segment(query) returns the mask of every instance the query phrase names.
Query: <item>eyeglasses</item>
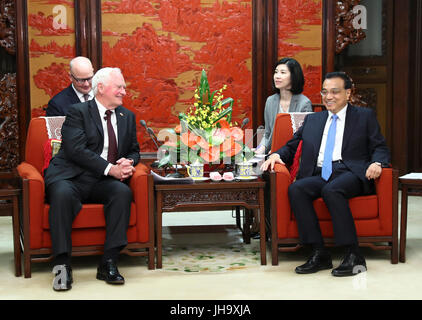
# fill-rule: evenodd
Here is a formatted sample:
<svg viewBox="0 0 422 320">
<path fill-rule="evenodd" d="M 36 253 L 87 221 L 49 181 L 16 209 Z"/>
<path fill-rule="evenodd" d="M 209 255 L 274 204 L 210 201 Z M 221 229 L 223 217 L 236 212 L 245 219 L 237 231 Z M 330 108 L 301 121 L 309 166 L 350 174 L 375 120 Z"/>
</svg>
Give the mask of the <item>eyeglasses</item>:
<svg viewBox="0 0 422 320">
<path fill-rule="evenodd" d="M 70 73 L 72 78 L 78 83 L 80 84 L 84 84 L 87 80 L 87 82 L 91 82 L 93 77 L 94 76 L 88 77 L 90 78 L 81 79 L 76 77 L 71 73 Z"/>
<path fill-rule="evenodd" d="M 324 89 L 320 91 L 321 96 L 324 97 L 328 95 L 328 94 L 335 95 L 336 95 L 342 92 L 343 90 L 344 89 L 335 88 L 334 89 L 328 90 L 326 90 Z"/>
</svg>

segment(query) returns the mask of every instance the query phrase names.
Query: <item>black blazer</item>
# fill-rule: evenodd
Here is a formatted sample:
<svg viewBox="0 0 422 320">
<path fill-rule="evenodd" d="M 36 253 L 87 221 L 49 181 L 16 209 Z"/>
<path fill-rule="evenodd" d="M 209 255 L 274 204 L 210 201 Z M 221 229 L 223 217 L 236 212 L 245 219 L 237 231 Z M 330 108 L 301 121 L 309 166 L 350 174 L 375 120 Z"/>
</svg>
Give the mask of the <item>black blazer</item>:
<svg viewBox="0 0 422 320">
<path fill-rule="evenodd" d="M 48 102 L 48 106 L 46 110 L 46 116 L 65 116 L 70 106 L 77 103 L 81 103 L 81 101 L 75 92 L 71 85 L 57 94 Z"/>
<path fill-rule="evenodd" d="M 365 183 L 369 183 L 365 175 L 367 169 L 372 162 L 379 162 L 384 166 L 388 166 L 390 162 L 390 154 L 384 138 L 381 133 L 379 125 L 375 114 L 372 109 L 353 106 L 349 104 L 347 109 L 342 148 L 342 159 L 345 165 Z M 281 148 L 277 152 L 282 160 L 287 164 L 291 164 L 300 140 L 303 140 L 301 159 L 297 179 L 312 176 L 317 165 L 317 161 L 324 128 L 329 112 L 325 110 L 307 115 L 302 126 L 298 129 L 293 137 Z"/>
<path fill-rule="evenodd" d="M 104 138 L 104 133 L 100 117 L 97 105 L 94 99 L 83 103 L 76 104 L 69 110 L 61 130 L 62 136 L 62 142 L 60 150 L 57 154 L 51 161 L 45 172 L 45 182 L 46 186 L 59 180 L 68 179 L 72 178 L 84 172 L 89 172 L 98 177 L 102 176 L 109 162 L 100 157 L 103 148 Z M 117 118 L 118 154 L 118 158 L 124 157 L 134 159 L 134 167 L 139 161 L 139 154 L 140 148 L 137 140 L 135 115 L 130 111 L 122 106 L 115 108 Z"/>
</svg>

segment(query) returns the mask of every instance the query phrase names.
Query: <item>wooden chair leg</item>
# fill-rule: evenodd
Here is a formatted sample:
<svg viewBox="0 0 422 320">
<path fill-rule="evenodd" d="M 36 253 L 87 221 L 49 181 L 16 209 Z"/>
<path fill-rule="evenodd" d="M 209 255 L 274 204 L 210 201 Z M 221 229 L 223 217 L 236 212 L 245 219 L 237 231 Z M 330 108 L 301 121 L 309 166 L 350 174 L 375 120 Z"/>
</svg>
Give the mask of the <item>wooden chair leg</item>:
<svg viewBox="0 0 422 320">
<path fill-rule="evenodd" d="M 26 252 L 24 252 L 24 277 L 27 278 L 31 278 L 31 267 L 30 254 Z"/>
<path fill-rule="evenodd" d="M 152 247 L 148 248 L 148 269 L 150 270 L 154 270 L 155 268 L 155 249 L 153 245 Z"/>
<path fill-rule="evenodd" d="M 398 246 L 398 240 L 393 240 L 392 244 L 391 245 L 391 263 L 394 264 L 398 264 L 399 259 L 398 252 L 399 251 Z"/>
<path fill-rule="evenodd" d="M 278 244 L 276 242 L 272 241 L 271 245 L 272 253 L 272 265 L 277 266 L 279 262 L 278 255 Z"/>
</svg>

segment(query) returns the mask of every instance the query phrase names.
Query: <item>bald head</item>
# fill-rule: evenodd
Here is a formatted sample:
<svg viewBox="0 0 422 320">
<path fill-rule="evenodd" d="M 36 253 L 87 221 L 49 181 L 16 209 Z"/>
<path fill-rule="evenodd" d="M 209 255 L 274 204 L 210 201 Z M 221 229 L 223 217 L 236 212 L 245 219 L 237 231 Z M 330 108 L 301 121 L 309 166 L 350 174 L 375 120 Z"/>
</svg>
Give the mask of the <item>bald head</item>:
<svg viewBox="0 0 422 320">
<path fill-rule="evenodd" d="M 91 84 L 92 78 L 94 74 L 94 70 L 91 61 L 87 58 L 82 56 L 78 56 L 70 61 L 70 78 L 72 82 L 75 89 L 83 94 L 90 93 L 92 85 Z"/>
</svg>

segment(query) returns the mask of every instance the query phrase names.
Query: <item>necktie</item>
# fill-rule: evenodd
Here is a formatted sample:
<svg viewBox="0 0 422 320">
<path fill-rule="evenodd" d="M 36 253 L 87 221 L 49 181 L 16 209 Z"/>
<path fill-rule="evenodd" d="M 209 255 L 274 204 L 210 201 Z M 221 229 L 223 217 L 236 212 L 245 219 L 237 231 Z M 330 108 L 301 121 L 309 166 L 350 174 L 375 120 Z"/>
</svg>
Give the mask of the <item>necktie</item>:
<svg viewBox="0 0 422 320">
<path fill-rule="evenodd" d="M 90 96 L 88 95 L 90 94 L 85 94 L 83 95 L 84 101 L 88 101 Z"/>
<path fill-rule="evenodd" d="M 106 116 L 105 118 L 107 122 L 107 128 L 109 140 L 108 153 L 107 159 L 110 163 L 115 164 L 117 160 L 118 153 L 117 148 L 117 143 L 115 133 L 113 127 L 111 123 L 111 117 L 112 111 L 110 110 L 105 111 Z"/>
<path fill-rule="evenodd" d="M 326 144 L 324 153 L 324 157 L 322 166 L 322 170 L 321 175 L 324 180 L 328 181 L 332 173 L 332 159 L 335 141 L 336 131 L 336 121 L 338 118 L 338 116 L 334 114 L 332 117 L 332 120 L 328 131 Z"/>
</svg>

